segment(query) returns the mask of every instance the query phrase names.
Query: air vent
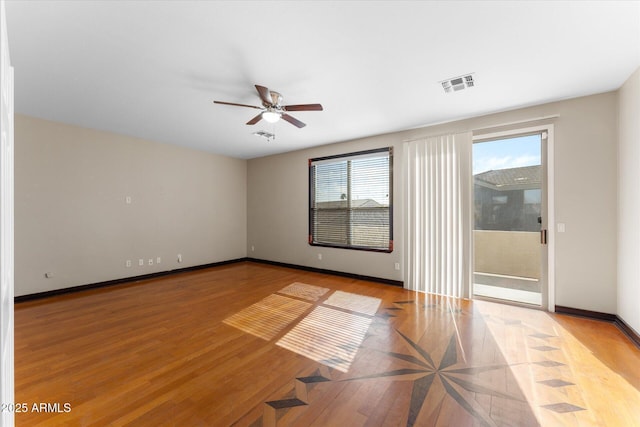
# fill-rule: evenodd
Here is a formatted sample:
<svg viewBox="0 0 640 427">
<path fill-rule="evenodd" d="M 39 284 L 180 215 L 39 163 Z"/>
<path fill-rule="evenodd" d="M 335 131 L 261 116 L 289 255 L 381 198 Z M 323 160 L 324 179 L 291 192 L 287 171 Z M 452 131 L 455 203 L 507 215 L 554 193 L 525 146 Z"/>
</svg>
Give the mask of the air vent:
<svg viewBox="0 0 640 427">
<path fill-rule="evenodd" d="M 264 131 L 261 130 L 261 131 L 254 132 L 253 135 L 259 136 L 264 138 L 268 140 L 268 141 L 275 138 L 275 134 Z"/>
<path fill-rule="evenodd" d="M 446 93 L 456 92 L 462 90 L 466 88 L 474 87 L 475 83 L 473 73 L 465 75 L 456 77 L 445 80 L 441 82 L 443 88 Z"/>
</svg>

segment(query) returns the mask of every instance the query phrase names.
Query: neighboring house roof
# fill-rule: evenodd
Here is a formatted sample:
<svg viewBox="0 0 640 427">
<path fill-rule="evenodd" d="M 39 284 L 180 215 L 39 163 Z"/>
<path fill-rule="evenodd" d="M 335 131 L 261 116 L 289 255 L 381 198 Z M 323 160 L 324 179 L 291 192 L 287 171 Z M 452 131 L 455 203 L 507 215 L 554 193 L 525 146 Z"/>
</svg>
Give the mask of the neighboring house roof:
<svg viewBox="0 0 640 427">
<path fill-rule="evenodd" d="M 351 201 L 351 208 L 367 208 L 386 207 L 386 205 L 383 205 L 372 199 L 359 199 Z M 347 208 L 347 200 L 341 200 L 339 201 L 317 202 L 315 206 L 319 209 L 343 209 Z"/>
<path fill-rule="evenodd" d="M 542 180 L 542 168 L 540 164 L 535 166 L 530 166 L 497 170 L 492 170 L 481 173 L 474 176 L 474 184 L 500 191 L 505 191 L 540 188 Z"/>
</svg>

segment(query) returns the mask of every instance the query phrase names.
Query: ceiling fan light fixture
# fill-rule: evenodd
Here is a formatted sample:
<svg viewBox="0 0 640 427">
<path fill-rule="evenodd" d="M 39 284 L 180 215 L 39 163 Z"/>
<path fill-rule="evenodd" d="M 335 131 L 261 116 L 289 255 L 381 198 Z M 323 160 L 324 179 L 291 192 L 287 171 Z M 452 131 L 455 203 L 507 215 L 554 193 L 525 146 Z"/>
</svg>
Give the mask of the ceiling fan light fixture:
<svg viewBox="0 0 640 427">
<path fill-rule="evenodd" d="M 282 114 L 277 112 L 271 111 L 266 111 L 262 113 L 262 118 L 266 121 L 270 123 L 275 123 L 280 119 L 281 115 Z"/>
<path fill-rule="evenodd" d="M 254 85 L 262 102 L 262 107 L 252 105 L 221 101 L 212 101 L 216 104 L 223 104 L 235 106 L 252 108 L 261 110 L 261 112 L 246 123 L 248 125 L 255 125 L 263 119 L 267 122 L 274 124 L 281 119 L 289 123 L 298 128 L 304 128 L 306 124 L 288 114 L 291 111 L 323 111 L 322 104 L 309 104 L 281 105 L 282 97 L 278 92 L 272 91 L 263 86 Z"/>
</svg>

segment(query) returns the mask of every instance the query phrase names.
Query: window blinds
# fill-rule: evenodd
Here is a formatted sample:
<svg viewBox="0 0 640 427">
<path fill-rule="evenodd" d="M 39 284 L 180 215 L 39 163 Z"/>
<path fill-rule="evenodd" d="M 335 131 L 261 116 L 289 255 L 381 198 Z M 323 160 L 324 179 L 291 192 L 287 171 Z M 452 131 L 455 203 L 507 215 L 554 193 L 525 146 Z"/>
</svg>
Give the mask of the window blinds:
<svg viewBox="0 0 640 427">
<path fill-rule="evenodd" d="M 392 147 L 382 149 L 314 159 L 309 160 L 310 207 L 309 212 L 309 243 L 315 245 L 390 252 L 393 248 L 392 219 Z"/>
</svg>

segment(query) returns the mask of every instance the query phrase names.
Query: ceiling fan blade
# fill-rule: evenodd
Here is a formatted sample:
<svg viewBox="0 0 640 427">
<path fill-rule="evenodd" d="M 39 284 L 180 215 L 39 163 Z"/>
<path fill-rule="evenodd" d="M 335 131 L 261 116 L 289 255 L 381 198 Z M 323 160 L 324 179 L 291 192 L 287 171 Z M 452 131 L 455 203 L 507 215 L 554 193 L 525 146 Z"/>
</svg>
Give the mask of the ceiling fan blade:
<svg viewBox="0 0 640 427">
<path fill-rule="evenodd" d="M 249 125 L 253 125 L 259 122 L 262 118 L 262 113 L 260 113 L 248 122 L 245 124 Z"/>
<path fill-rule="evenodd" d="M 323 109 L 322 105 L 320 104 L 302 104 L 300 105 L 291 105 L 283 106 L 284 111 L 322 111 Z"/>
<path fill-rule="evenodd" d="M 259 94 L 261 99 L 265 105 L 269 105 L 269 106 L 273 105 L 272 99 L 271 98 L 269 89 L 263 86 L 258 85 L 254 85 Z"/>
<path fill-rule="evenodd" d="M 248 107 L 258 109 L 262 109 L 262 107 L 255 106 L 251 105 L 235 103 L 220 101 L 214 101 L 216 100 L 212 101 L 217 104 L 231 105 L 234 106 Z"/>
<path fill-rule="evenodd" d="M 291 116 L 287 114 L 282 114 L 281 117 L 283 120 L 287 121 L 295 126 L 299 128 L 305 127 L 307 125 L 306 124 Z"/>
</svg>

